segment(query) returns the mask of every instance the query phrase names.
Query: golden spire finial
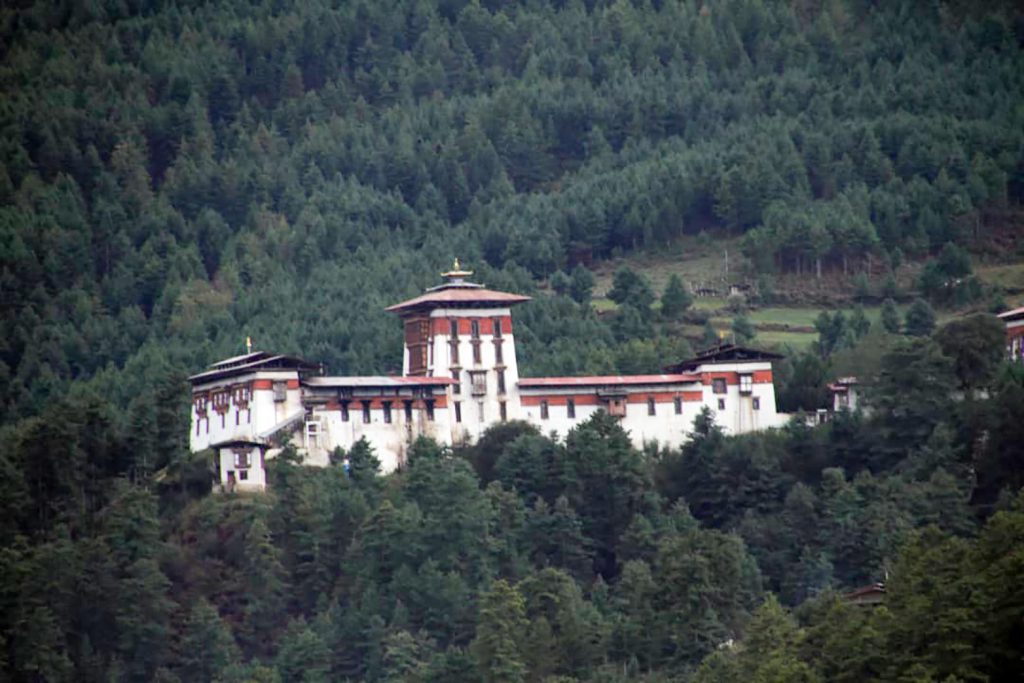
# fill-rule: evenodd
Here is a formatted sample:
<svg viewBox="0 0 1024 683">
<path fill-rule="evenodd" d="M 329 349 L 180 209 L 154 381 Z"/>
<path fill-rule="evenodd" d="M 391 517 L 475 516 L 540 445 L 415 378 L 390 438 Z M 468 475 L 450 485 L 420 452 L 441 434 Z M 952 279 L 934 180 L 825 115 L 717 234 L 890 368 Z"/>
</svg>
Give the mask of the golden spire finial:
<svg viewBox="0 0 1024 683">
<path fill-rule="evenodd" d="M 252 351 L 252 341 L 250 336 L 246 336 L 246 342 L 247 353 L 251 353 Z"/>
<path fill-rule="evenodd" d="M 444 277 L 453 280 L 458 280 L 473 275 L 473 271 L 463 270 L 457 257 L 456 256 L 453 263 L 452 270 L 440 274 Z"/>
</svg>

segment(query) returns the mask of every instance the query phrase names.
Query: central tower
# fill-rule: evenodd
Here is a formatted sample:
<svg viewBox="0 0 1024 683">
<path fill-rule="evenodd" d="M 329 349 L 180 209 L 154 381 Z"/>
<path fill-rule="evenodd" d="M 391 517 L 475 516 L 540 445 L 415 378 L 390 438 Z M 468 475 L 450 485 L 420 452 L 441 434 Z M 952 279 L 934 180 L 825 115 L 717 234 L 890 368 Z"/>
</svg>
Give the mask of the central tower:
<svg viewBox="0 0 1024 683">
<path fill-rule="evenodd" d="M 453 443 L 478 438 L 490 424 L 521 417 L 518 390 L 518 372 L 510 306 L 527 301 L 530 297 L 491 290 L 467 280 L 473 273 L 460 267 L 457 259 L 451 270 L 442 274 L 446 282 L 428 290 L 422 296 L 391 306 L 387 310 L 396 312 L 404 321 L 403 375 L 407 377 L 441 377 L 454 379 L 454 383 L 448 390 L 448 401 Z"/>
</svg>

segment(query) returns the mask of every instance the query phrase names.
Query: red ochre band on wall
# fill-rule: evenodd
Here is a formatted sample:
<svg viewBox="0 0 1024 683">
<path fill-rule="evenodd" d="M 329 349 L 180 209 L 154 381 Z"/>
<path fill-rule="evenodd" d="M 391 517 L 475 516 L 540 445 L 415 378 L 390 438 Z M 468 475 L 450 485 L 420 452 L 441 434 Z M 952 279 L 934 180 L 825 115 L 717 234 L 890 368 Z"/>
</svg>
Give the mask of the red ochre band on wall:
<svg viewBox="0 0 1024 683">
<path fill-rule="evenodd" d="M 458 331 L 460 336 L 469 336 L 472 331 L 472 321 L 478 321 L 481 336 L 492 336 L 494 332 L 493 321 L 496 317 L 501 320 L 501 332 L 504 337 L 512 332 L 512 321 L 511 316 L 478 316 L 460 317 L 453 316 L 441 318 L 432 318 L 431 331 L 433 335 L 449 335 L 451 328 L 451 321 L 456 320 L 458 324 Z"/>
<path fill-rule="evenodd" d="M 607 398 L 603 401 L 598 395 L 591 393 L 585 394 L 569 394 L 521 395 L 520 399 L 523 406 L 538 406 L 545 400 L 549 406 L 565 406 L 569 398 L 573 400 L 576 407 L 586 406 L 603 405 L 608 402 Z M 702 391 L 686 391 L 682 392 L 633 393 L 627 394 L 627 402 L 635 404 L 644 404 L 652 397 L 656 403 L 669 404 L 673 403 L 676 398 L 680 398 L 685 402 L 699 402 L 703 400 Z"/>
<path fill-rule="evenodd" d="M 710 386 L 715 379 L 725 379 L 728 385 L 739 385 L 739 376 L 742 374 L 752 374 L 752 383 L 759 384 L 768 384 L 773 382 L 772 370 L 757 370 L 750 373 L 741 373 L 733 371 L 727 372 L 706 372 L 701 374 L 701 380 L 703 385 Z"/>
</svg>

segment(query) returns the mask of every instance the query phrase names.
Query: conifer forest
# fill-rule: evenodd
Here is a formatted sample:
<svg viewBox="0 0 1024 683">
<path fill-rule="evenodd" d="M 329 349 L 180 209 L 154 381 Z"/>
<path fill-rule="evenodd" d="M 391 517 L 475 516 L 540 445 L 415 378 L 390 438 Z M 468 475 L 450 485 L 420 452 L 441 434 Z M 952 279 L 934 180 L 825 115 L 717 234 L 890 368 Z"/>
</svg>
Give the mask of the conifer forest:
<svg viewBox="0 0 1024 683">
<path fill-rule="evenodd" d="M 947 0 L 9 0 L 0 12 L 0 681 L 304 683 L 334 682 L 577 683 L 988 682 L 1019 680 L 1024 670 L 1024 363 L 1007 362 L 1002 310 L 1024 305 L 1023 291 L 981 278 L 980 267 L 1024 265 L 1024 11 L 1016 1 Z M 653 374 L 727 335 L 786 355 L 774 368 L 779 410 L 796 415 L 785 428 L 729 437 L 704 411 L 686 442 L 635 448 L 617 420 L 601 412 L 559 440 L 521 421 L 504 422 L 469 446 L 414 442 L 406 466 L 386 476 L 366 441 L 335 457 L 350 466 L 303 467 L 291 446 L 271 461 L 265 494 L 214 494 L 209 453 L 189 452 L 189 375 L 244 350 L 247 336 L 261 348 L 321 362 L 333 375 L 400 373 L 402 323 L 384 307 L 424 292 L 457 257 L 490 287 L 533 297 L 513 312 L 522 375 Z M 750 293 L 729 300 L 724 332 L 678 275 L 658 287 L 633 259 L 686 245 L 711 250 L 722 242 Z M 812 324 L 816 342 L 801 349 L 759 339 L 758 307 L 805 304 L 793 283 L 840 283 Z M 814 426 L 802 416 L 832 406 L 827 384 L 846 374 L 861 378 L 868 408 Z M 853 590 L 884 581 L 884 603 L 868 608 L 845 599 Z"/>
</svg>

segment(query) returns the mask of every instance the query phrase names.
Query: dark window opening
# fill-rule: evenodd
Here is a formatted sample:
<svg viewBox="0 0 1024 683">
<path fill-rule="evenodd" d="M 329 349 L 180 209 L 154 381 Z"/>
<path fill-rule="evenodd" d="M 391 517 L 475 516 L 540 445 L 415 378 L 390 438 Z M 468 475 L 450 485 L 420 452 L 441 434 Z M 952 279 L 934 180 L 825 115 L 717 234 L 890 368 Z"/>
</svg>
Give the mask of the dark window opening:
<svg viewBox="0 0 1024 683">
<path fill-rule="evenodd" d="M 681 397 L 674 397 L 674 411 L 676 415 L 682 414 L 682 401 Z"/>
<path fill-rule="evenodd" d="M 497 370 L 497 386 L 498 392 L 502 394 L 506 393 L 506 389 L 505 374 L 504 370 Z"/>
<path fill-rule="evenodd" d="M 452 390 L 454 395 L 459 395 L 461 388 L 460 374 L 458 370 L 452 370 L 452 378 L 455 382 Z"/>
<path fill-rule="evenodd" d="M 648 415 L 652 416 L 656 415 L 656 406 L 654 398 L 649 397 L 647 400 L 647 405 Z"/>
<path fill-rule="evenodd" d="M 432 400 L 428 400 L 425 402 L 427 417 L 428 421 L 434 421 L 435 417 L 435 402 Z"/>
<path fill-rule="evenodd" d="M 712 380 L 713 392 L 715 394 L 725 394 L 727 391 L 726 382 L 725 378 L 716 378 Z"/>
<path fill-rule="evenodd" d="M 502 325 L 502 320 L 499 316 L 492 319 L 493 329 L 493 336 L 496 338 L 501 338 L 503 334 Z"/>
<path fill-rule="evenodd" d="M 725 408 L 725 399 L 718 399 L 718 410 L 724 410 Z"/>
<path fill-rule="evenodd" d="M 471 335 L 472 339 L 480 339 L 480 324 L 479 320 L 471 320 Z"/>
<path fill-rule="evenodd" d="M 473 396 L 483 395 L 487 393 L 487 373 L 483 371 L 476 371 L 470 373 L 472 388 L 471 386 Z"/>
<path fill-rule="evenodd" d="M 458 424 L 462 422 L 461 406 L 461 402 L 456 401 L 454 404 L 454 408 L 455 420 Z"/>
<path fill-rule="evenodd" d="M 755 397 L 752 399 L 753 405 L 753 410 L 759 410 L 760 408 L 760 401 L 759 397 Z"/>
<path fill-rule="evenodd" d="M 340 405 L 341 418 L 343 422 L 348 422 L 350 418 L 349 413 L 349 405 L 347 401 L 343 401 Z"/>
<path fill-rule="evenodd" d="M 412 401 L 404 401 L 404 412 L 406 422 L 412 422 L 413 416 Z"/>
<path fill-rule="evenodd" d="M 500 418 L 503 422 L 507 420 L 507 409 L 506 402 L 503 401 L 499 403 L 499 408 Z"/>
<path fill-rule="evenodd" d="M 238 479 L 243 481 L 248 479 L 248 470 L 243 469 L 238 471 Z"/>
<path fill-rule="evenodd" d="M 364 401 L 362 404 L 362 417 L 363 423 L 370 423 L 371 419 L 371 405 L 369 401 Z"/>
<path fill-rule="evenodd" d="M 481 347 L 479 339 L 475 339 L 473 342 L 473 361 L 476 365 L 482 363 L 482 358 Z"/>
<path fill-rule="evenodd" d="M 575 404 L 574 399 L 569 398 L 571 399 L 567 399 L 567 418 L 575 418 L 576 414 L 575 409 Z"/>
<path fill-rule="evenodd" d="M 494 346 L 495 350 L 495 360 L 496 364 L 503 364 L 503 346 L 500 340 L 495 342 Z"/>
<path fill-rule="evenodd" d="M 392 421 L 392 407 L 391 402 L 383 402 L 383 416 L 384 422 L 390 424 Z"/>
<path fill-rule="evenodd" d="M 546 420 L 549 416 L 549 410 L 548 401 L 545 400 L 540 402 L 540 418 Z"/>
</svg>

